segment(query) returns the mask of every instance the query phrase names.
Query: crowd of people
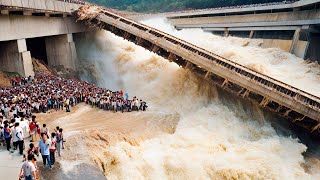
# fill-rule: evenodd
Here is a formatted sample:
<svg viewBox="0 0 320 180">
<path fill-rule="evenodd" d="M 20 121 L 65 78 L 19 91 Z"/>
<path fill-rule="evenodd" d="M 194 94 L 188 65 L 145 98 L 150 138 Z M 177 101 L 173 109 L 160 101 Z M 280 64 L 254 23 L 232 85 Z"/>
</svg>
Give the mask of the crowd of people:
<svg viewBox="0 0 320 180">
<path fill-rule="evenodd" d="M 6 146 L 7 150 L 12 153 L 17 150 L 20 155 L 24 155 L 25 157 L 21 170 L 21 175 L 27 179 L 35 179 L 38 177 L 37 173 L 38 169 L 35 157 L 41 155 L 45 167 L 52 168 L 55 161 L 55 154 L 61 157 L 61 149 L 63 149 L 63 128 L 57 127 L 50 133 L 48 127 L 44 123 L 41 127 L 36 118 L 35 113 L 45 113 L 49 111 L 59 111 L 65 108 L 66 112 L 70 112 L 71 108 L 82 102 L 87 104 L 95 108 L 99 108 L 108 111 L 118 112 L 145 111 L 147 107 L 147 103 L 136 97 L 129 99 L 129 95 L 121 90 L 119 91 L 112 91 L 105 88 L 101 88 L 89 83 L 75 79 L 67 79 L 54 75 L 42 73 L 36 73 L 35 77 L 17 77 L 12 80 L 12 87 L 6 87 L 0 88 L 0 139 L 2 144 Z M 26 145 L 25 137 L 30 140 L 30 144 Z M 30 146 L 26 154 L 25 151 L 25 146 Z"/>
<path fill-rule="evenodd" d="M 25 178 L 26 180 L 39 179 L 39 171 L 38 167 L 36 163 L 36 157 L 41 155 L 43 162 L 43 166 L 52 169 L 55 162 L 56 153 L 60 157 L 63 147 L 64 138 L 63 133 L 63 129 L 58 126 L 50 133 L 45 123 L 40 128 L 40 124 L 36 120 L 36 116 L 32 114 L 31 118 L 23 116 L 19 117 L 18 115 L 18 111 L 13 111 L 13 117 L 8 117 L 4 114 L 0 113 L 0 122 L 1 126 L 0 137 L 1 143 L 6 145 L 6 149 L 11 153 L 14 153 L 17 149 L 19 155 L 23 155 L 23 161 L 20 172 L 19 178 Z M 25 147 L 27 146 L 28 140 L 30 140 L 27 151 L 25 151 Z"/>
<path fill-rule="evenodd" d="M 70 108 L 81 102 L 84 102 L 98 108 L 111 111 L 117 112 L 145 111 L 148 106 L 146 102 L 136 97 L 129 99 L 128 93 L 124 93 L 122 90 L 118 91 L 112 91 L 108 89 L 98 87 L 93 84 L 75 79 L 66 79 L 58 76 L 41 73 L 36 73 L 34 80 L 30 77 L 26 78 L 16 78 L 12 81 L 13 86 L 11 87 L 0 88 L 0 109 L 5 116 L 8 117 L 13 116 L 13 112 L 16 111 L 18 116 L 24 116 L 31 117 L 32 113 L 46 112 L 53 109 L 57 111 L 65 108 L 68 113 Z"/>
</svg>

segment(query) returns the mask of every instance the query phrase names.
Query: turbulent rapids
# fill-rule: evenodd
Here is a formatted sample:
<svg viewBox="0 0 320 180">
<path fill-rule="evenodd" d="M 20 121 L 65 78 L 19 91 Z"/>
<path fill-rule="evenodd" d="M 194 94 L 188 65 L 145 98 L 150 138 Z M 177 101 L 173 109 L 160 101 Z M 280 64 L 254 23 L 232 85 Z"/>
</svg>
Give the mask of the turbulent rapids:
<svg viewBox="0 0 320 180">
<path fill-rule="evenodd" d="M 102 170 L 108 179 L 319 179 L 319 160 L 313 159 L 313 164 L 307 164 L 303 154 L 308 148 L 295 138 L 278 135 L 261 111 L 257 107 L 236 101 L 232 103 L 223 102 L 224 94 L 220 93 L 209 83 L 198 77 L 188 70 L 183 69 L 146 50 L 105 31 L 99 31 L 75 39 L 81 63 L 81 78 L 109 88 L 120 89 L 136 95 L 149 102 L 149 108 L 147 113 L 138 113 L 117 115 L 91 109 L 85 106 L 78 108 L 74 114 L 59 117 L 51 124 L 66 122 L 65 126 L 69 133 L 68 142 L 71 142 L 68 149 L 74 152 L 76 148 L 76 154 L 66 156 L 65 162 L 80 160 L 93 163 Z M 215 52 L 260 72 L 279 79 L 315 94 L 320 92 L 319 69 L 315 64 L 308 64 L 294 56 L 276 49 L 260 49 L 259 42 L 236 38 L 224 38 L 205 33 L 199 30 L 184 30 L 178 32 L 162 19 L 157 19 L 143 22 L 157 28 Z M 313 86 L 303 86 L 306 84 L 313 84 Z"/>
</svg>

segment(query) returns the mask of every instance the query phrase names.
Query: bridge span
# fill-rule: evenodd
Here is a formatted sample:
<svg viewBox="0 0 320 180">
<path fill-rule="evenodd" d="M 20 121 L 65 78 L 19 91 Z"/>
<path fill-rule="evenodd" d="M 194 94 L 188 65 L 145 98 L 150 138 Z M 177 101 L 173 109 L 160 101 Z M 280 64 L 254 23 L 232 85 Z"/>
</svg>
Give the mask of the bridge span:
<svg viewBox="0 0 320 180">
<path fill-rule="evenodd" d="M 85 20 L 87 24 L 101 28 L 111 32 L 119 36 L 161 56 L 168 60 L 188 69 L 208 80 L 220 87 L 237 95 L 258 104 L 262 107 L 286 117 L 295 123 L 305 128 L 311 132 L 319 132 L 320 122 L 320 98 L 279 81 L 224 58 L 173 36 L 160 31 L 103 9 L 91 6 L 82 6 L 77 13 L 80 20 Z"/>
<path fill-rule="evenodd" d="M 69 72 L 76 70 L 77 55 L 74 41 L 73 40 L 73 34 L 88 31 L 88 29 L 81 23 L 76 23 L 76 19 L 71 14 L 83 4 L 75 3 L 71 3 L 75 1 L 64 2 L 59 0 L 0 0 L 0 25 L 1 29 L 0 34 L 0 71 L 16 72 L 24 76 L 34 75 L 32 63 L 32 57 L 40 59 L 46 62 L 51 67 L 67 69 Z"/>
</svg>

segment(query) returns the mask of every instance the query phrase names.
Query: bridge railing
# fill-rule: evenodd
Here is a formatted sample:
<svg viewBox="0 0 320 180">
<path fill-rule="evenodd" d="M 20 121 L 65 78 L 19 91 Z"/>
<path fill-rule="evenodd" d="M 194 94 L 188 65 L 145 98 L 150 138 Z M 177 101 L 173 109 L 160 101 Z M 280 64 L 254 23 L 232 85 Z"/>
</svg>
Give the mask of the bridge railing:
<svg viewBox="0 0 320 180">
<path fill-rule="evenodd" d="M 30 10 L 42 12 L 52 12 L 67 13 L 71 13 L 76 10 L 84 4 L 84 2 L 79 0 L 0 0 L 0 5 L 4 7 L 7 7 L 11 9 L 15 9 Z"/>
<path fill-rule="evenodd" d="M 70 3 L 84 5 L 86 4 L 86 2 L 79 0 L 57 0 L 55 1 L 60 1 Z"/>
<path fill-rule="evenodd" d="M 320 98 L 316 96 L 299 89 L 268 76 L 257 72 L 250 69 L 242 65 L 222 57 L 202 48 L 196 46 L 190 43 L 166 33 L 160 31 L 154 28 L 148 26 L 120 16 L 116 14 L 106 11 L 99 12 L 114 19 L 118 20 L 129 25 L 137 28 L 141 30 L 158 37 L 163 38 L 169 41 L 174 44 L 179 46 L 187 50 L 198 54 L 209 60 L 214 62 L 219 65 L 227 68 L 232 70 L 236 73 L 240 74 L 240 75 L 255 81 L 259 84 L 270 89 L 277 91 L 285 96 L 301 103 L 317 111 L 320 111 Z"/>
</svg>

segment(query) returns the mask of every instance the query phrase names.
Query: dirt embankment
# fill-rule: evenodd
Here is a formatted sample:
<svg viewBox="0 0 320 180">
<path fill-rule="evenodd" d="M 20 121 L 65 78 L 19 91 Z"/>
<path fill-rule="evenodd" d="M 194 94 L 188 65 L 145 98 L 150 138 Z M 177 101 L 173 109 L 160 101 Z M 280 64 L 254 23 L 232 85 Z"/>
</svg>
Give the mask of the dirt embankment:
<svg viewBox="0 0 320 180">
<path fill-rule="evenodd" d="M 11 81 L 14 78 L 21 75 L 16 72 L 12 72 L 0 71 L 0 88 L 3 87 L 8 87 L 12 86 Z M 43 61 L 33 58 L 32 57 L 33 68 L 35 72 L 40 72 L 50 74 L 54 73 L 55 74 L 57 73 L 52 69 L 47 66 Z"/>
<path fill-rule="evenodd" d="M 56 74 L 56 73 L 51 67 L 50 69 L 46 63 L 41 60 L 37 60 L 39 59 L 32 58 L 32 62 L 34 71 L 36 72 L 40 72 L 48 74 Z"/>
<path fill-rule="evenodd" d="M 1 71 L 0 72 L 0 88 L 2 87 L 6 87 L 11 86 L 11 80 L 10 82 L 11 77 L 12 76 L 8 75 L 8 73 Z"/>
</svg>

